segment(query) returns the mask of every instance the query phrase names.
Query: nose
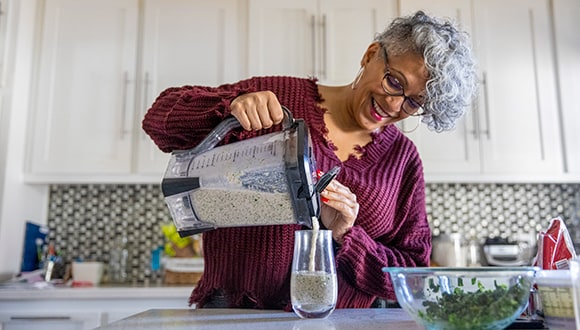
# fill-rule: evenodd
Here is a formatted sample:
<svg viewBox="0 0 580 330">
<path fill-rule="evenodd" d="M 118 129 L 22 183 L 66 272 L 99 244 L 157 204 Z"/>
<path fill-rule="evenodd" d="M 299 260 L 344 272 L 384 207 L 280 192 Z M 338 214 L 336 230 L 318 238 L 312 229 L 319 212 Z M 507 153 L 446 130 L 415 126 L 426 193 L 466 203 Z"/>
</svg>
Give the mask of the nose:
<svg viewBox="0 0 580 330">
<path fill-rule="evenodd" d="M 405 99 L 403 95 L 397 96 L 390 95 L 386 95 L 385 99 L 389 107 L 389 110 L 395 112 L 400 113 L 398 114 L 404 113 L 402 109 L 402 106 Z"/>
</svg>

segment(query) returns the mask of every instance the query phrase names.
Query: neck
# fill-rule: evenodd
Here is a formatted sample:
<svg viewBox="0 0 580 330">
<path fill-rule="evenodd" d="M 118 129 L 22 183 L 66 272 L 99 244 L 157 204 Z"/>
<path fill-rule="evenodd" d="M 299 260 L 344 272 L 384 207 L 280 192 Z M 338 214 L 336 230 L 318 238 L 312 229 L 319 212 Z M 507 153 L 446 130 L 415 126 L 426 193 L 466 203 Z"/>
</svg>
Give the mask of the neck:
<svg viewBox="0 0 580 330">
<path fill-rule="evenodd" d="M 352 90 L 349 84 L 344 86 L 319 86 L 319 91 L 323 100 L 321 106 L 327 110 L 326 117 L 330 120 L 343 131 L 354 131 L 360 128 L 352 116 L 354 112 L 352 108 L 352 102 L 351 100 Z"/>
</svg>

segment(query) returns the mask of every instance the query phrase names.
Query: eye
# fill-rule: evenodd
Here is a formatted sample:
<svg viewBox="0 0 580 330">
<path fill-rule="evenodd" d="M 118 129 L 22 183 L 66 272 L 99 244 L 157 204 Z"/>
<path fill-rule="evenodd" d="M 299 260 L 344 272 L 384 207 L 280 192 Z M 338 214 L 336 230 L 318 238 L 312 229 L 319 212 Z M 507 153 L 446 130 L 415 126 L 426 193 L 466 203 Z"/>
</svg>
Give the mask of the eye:
<svg viewBox="0 0 580 330">
<path fill-rule="evenodd" d="M 423 105 L 422 104 L 411 98 L 407 98 L 407 101 L 410 107 L 414 109 L 418 109 L 419 108 Z"/>
<path fill-rule="evenodd" d="M 389 74 L 386 74 L 385 79 L 387 83 L 389 88 L 394 91 L 401 92 L 403 91 L 403 87 L 401 83 L 400 83 L 398 79 Z"/>
</svg>

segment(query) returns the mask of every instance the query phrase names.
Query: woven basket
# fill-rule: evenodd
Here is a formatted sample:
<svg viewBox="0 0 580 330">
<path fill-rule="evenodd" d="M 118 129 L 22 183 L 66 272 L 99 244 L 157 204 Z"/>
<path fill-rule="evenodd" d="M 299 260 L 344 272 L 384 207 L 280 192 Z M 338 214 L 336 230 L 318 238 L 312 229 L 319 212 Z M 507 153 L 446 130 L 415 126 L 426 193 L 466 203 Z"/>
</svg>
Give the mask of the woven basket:
<svg viewBox="0 0 580 330">
<path fill-rule="evenodd" d="M 168 258 L 165 262 L 164 279 L 164 283 L 169 284 L 197 284 L 203 273 L 203 258 Z"/>
</svg>

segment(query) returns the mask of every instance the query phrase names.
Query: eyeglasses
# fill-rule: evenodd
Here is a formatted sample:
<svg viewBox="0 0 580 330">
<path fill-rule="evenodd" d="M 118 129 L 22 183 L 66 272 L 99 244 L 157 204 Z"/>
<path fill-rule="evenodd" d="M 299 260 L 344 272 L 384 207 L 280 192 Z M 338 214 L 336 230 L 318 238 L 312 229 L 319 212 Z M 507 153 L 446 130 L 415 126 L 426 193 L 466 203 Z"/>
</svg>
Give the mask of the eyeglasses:
<svg viewBox="0 0 580 330">
<path fill-rule="evenodd" d="M 382 47 L 384 53 L 386 64 L 387 69 L 385 74 L 382 79 L 381 84 L 384 91 L 387 95 L 394 96 L 400 96 L 404 97 L 404 101 L 401 105 L 401 110 L 410 116 L 422 116 L 426 114 L 422 104 L 415 100 L 405 95 L 403 87 L 399 80 L 395 77 L 390 74 L 389 68 L 386 49 Z"/>
</svg>

